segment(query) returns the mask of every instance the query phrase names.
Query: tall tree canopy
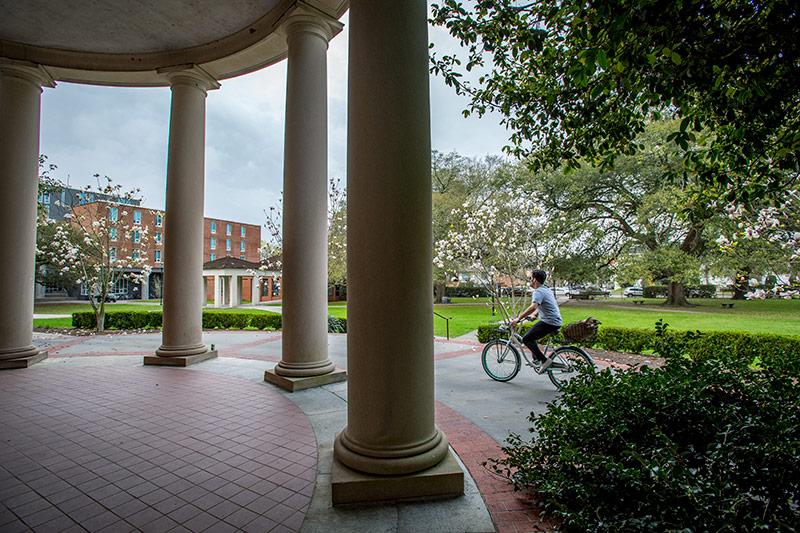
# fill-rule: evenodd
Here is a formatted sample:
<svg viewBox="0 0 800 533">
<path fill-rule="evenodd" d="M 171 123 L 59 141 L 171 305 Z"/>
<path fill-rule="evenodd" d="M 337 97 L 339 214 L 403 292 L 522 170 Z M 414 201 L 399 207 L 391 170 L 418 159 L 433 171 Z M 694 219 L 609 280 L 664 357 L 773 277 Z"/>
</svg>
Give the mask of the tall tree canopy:
<svg viewBox="0 0 800 533">
<path fill-rule="evenodd" d="M 582 160 L 606 168 L 612 166 L 616 155 L 638 152 L 637 136 L 649 121 L 668 115 L 680 118 L 669 139 L 682 149 L 682 171 L 741 199 L 775 193 L 797 178 L 800 147 L 800 4 L 795 0 L 688 0 L 558 1 L 479 0 L 466 7 L 456 0 L 445 0 L 433 6 L 433 23 L 444 26 L 465 46 L 464 58 L 456 55 L 432 56 L 432 71 L 443 75 L 446 82 L 472 98 L 465 114 L 498 111 L 512 132 L 508 151 L 520 157 L 527 157 L 534 169 L 555 166 L 579 167 Z M 464 71 L 477 71 L 468 81 Z"/>
</svg>

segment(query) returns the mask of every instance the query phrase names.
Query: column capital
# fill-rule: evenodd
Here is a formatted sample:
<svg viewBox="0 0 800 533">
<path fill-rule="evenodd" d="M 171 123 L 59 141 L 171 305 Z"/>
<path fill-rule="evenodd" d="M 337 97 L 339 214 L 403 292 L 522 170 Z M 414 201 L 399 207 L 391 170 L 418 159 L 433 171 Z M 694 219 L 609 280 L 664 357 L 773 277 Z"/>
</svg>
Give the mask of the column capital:
<svg viewBox="0 0 800 533">
<path fill-rule="evenodd" d="M 19 78 L 34 84 L 41 90 L 42 87 L 55 88 L 56 82 L 45 68 L 39 64 L 0 57 L 0 73 L 9 76 Z"/>
<path fill-rule="evenodd" d="M 221 85 L 217 80 L 206 71 L 197 65 L 187 64 L 189 65 L 180 65 L 162 68 L 156 71 L 169 81 L 170 86 L 183 85 L 193 86 L 204 91 L 220 89 Z"/>
<path fill-rule="evenodd" d="M 327 42 L 329 41 L 343 29 L 344 25 L 337 20 L 304 2 L 298 2 L 298 7 L 287 16 L 282 21 L 280 30 L 286 35 L 287 39 L 297 33 L 305 32 L 314 34 L 322 38 Z"/>
</svg>

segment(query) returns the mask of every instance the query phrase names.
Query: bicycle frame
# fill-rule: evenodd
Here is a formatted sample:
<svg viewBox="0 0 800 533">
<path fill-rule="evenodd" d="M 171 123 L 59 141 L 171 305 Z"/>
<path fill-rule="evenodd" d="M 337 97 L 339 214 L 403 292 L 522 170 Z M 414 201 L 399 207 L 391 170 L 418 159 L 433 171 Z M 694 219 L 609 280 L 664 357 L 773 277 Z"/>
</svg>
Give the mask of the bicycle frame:
<svg viewBox="0 0 800 533">
<path fill-rule="evenodd" d="M 507 344 L 512 344 L 519 352 L 525 360 L 527 366 L 534 367 L 534 361 L 533 363 L 532 352 L 529 356 L 530 350 L 522 341 L 523 338 L 518 331 L 517 327 L 505 323 L 500 329 L 507 329 L 510 333 L 509 337 L 506 341 Z M 545 345 L 543 352 L 545 358 L 549 358 L 552 350 L 549 343 Z M 506 357 L 504 353 L 503 358 Z"/>
</svg>

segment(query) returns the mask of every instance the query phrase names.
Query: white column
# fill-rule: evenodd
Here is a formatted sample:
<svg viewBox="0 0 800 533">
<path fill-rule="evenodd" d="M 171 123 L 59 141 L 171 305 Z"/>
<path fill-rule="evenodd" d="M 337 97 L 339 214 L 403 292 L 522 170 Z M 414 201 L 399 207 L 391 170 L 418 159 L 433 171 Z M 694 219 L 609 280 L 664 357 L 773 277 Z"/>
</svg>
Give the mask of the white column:
<svg viewBox="0 0 800 533">
<path fill-rule="evenodd" d="M 434 424 L 434 384 L 432 306 L 432 235 L 427 17 L 426 1 L 352 0 L 350 6 L 348 124 L 348 225 L 347 230 L 348 252 L 348 424 L 335 438 L 335 458 L 352 469 L 370 474 L 410 474 L 436 465 L 447 456 L 448 440 Z"/>
<path fill-rule="evenodd" d="M 231 277 L 231 307 L 236 307 L 241 305 L 241 279 L 239 275 L 233 274 Z"/>
<path fill-rule="evenodd" d="M 312 377 L 330 373 L 336 369 L 328 356 L 327 311 L 327 117 L 326 57 L 328 41 L 340 27 L 338 22 L 311 15 L 298 14 L 290 17 L 286 24 L 288 52 L 284 177 L 283 239 L 282 262 L 284 288 L 283 308 L 282 361 L 273 369 L 276 374 L 290 378 Z"/>
<path fill-rule="evenodd" d="M 251 288 L 251 303 L 254 305 L 258 305 L 260 302 L 260 294 L 261 296 L 260 287 L 260 278 L 257 274 L 252 277 Z"/>
<path fill-rule="evenodd" d="M 213 276 L 214 282 L 214 307 L 219 308 L 223 306 L 222 293 L 222 276 L 218 275 Z"/>
<path fill-rule="evenodd" d="M 205 106 L 207 90 L 219 88 L 219 84 L 200 68 L 192 68 L 163 72 L 170 82 L 172 93 L 168 156 L 166 210 L 164 233 L 164 281 L 162 346 L 155 353 L 162 357 L 189 356 L 206 353 L 208 349 L 202 341 L 202 310 L 198 279 L 202 277 L 203 265 L 204 150 L 205 146 Z"/>
<path fill-rule="evenodd" d="M 0 213 L 0 248 L 3 252 L 3 259 L 0 263 L 0 353 L 0 360 L 19 359 L 36 355 L 39 351 L 32 343 L 32 332 L 35 260 L 40 113 L 42 87 L 54 87 L 55 83 L 45 70 L 37 65 L 0 59 L 0 195 L 5 201 Z"/>
</svg>

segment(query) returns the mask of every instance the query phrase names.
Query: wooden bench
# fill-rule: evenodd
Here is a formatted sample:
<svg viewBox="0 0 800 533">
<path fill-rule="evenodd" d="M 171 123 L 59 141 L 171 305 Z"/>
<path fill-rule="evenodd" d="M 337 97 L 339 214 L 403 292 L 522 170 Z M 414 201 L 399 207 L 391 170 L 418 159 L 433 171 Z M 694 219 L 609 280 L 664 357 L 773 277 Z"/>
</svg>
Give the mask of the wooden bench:
<svg viewBox="0 0 800 533">
<path fill-rule="evenodd" d="M 734 303 L 721 303 L 721 307 L 724 308 L 732 309 L 734 307 Z"/>
</svg>

